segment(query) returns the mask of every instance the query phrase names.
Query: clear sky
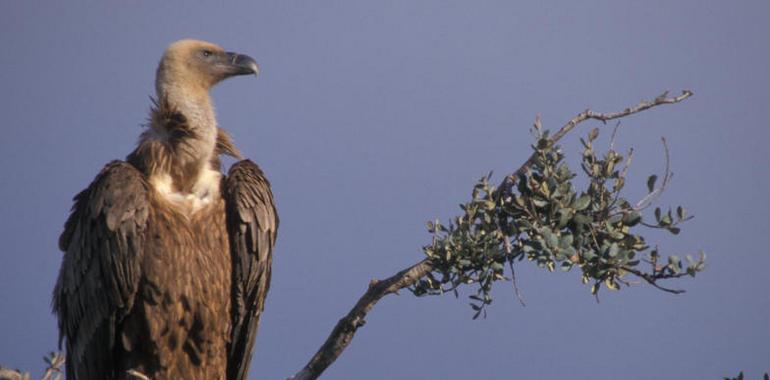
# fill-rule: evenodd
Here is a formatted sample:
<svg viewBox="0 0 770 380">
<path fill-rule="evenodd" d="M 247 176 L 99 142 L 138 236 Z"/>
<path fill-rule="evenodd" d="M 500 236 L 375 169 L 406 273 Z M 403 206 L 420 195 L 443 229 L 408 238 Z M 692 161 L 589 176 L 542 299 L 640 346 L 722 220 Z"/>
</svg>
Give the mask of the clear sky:
<svg viewBox="0 0 770 380">
<path fill-rule="evenodd" d="M 220 124 L 231 132 L 241 150 L 264 168 L 272 183 L 282 220 L 271 287 L 253 361 L 252 378 L 283 379 L 300 369 L 374 278 L 383 278 L 422 259 L 420 247 L 430 241 L 424 221 L 455 216 L 477 178 L 492 169 L 499 176 L 517 167 L 530 153 L 528 129 L 537 113 L 552 130 L 586 107 L 613 112 L 667 90 L 694 89 L 696 96 L 679 105 L 658 108 L 624 120 L 619 144 L 637 151 L 629 185 L 631 199 L 642 195 L 646 177 L 664 167 L 659 137 L 668 137 L 675 176 L 662 204 L 682 204 L 696 215 L 678 238 L 653 233 L 665 253 L 691 253 L 703 249 L 710 255 L 706 273 L 671 284 L 688 290 L 677 297 L 642 285 L 603 295 L 598 305 L 575 273 L 547 273 L 523 262 L 516 274 L 528 306 L 520 307 L 508 283 L 497 286 L 488 319 L 472 321 L 466 298 L 390 296 L 377 305 L 347 351 L 325 374 L 328 379 L 466 379 L 470 378 L 715 379 L 745 371 L 750 379 L 770 370 L 770 169 L 770 22 L 770 1 L 669 1 L 419 1 L 362 2 L 232 1 L 226 3 L 152 2 L 3 1 L 0 7 L 0 107 L 3 116 L 0 144 L 0 364 L 41 372 L 43 355 L 56 347 L 57 332 L 49 300 L 62 255 L 55 246 L 74 194 L 86 186 L 105 163 L 132 150 L 148 112 L 157 60 L 169 42 L 186 37 L 205 39 L 258 59 L 263 74 L 229 80 L 214 91 Z M 577 134 L 564 144 L 575 163 Z"/>
</svg>

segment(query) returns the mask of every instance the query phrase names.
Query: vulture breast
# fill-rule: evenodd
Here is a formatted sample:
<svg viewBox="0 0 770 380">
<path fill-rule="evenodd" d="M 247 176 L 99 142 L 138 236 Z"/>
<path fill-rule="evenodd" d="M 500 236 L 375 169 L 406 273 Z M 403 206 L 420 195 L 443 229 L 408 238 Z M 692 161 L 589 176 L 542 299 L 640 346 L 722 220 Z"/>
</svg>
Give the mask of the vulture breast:
<svg viewBox="0 0 770 380">
<path fill-rule="evenodd" d="M 153 373 L 156 379 L 221 379 L 226 371 L 227 357 L 226 337 L 230 335 L 231 260 L 225 218 L 225 204 L 222 198 L 217 198 L 192 214 L 187 213 L 172 204 L 166 196 L 156 191 L 150 191 L 150 211 L 142 266 L 143 278 L 139 285 L 134 312 L 127 317 L 122 333 L 123 347 L 126 351 L 124 368 L 133 368 L 143 373 Z M 153 368 L 146 368 L 149 362 Z"/>
</svg>

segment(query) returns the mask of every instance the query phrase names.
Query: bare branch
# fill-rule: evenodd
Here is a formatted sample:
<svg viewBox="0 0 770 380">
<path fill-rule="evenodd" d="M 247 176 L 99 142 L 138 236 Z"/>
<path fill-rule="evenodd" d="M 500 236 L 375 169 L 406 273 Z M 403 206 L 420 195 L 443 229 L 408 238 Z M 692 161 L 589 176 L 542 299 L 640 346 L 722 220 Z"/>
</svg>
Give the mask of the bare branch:
<svg viewBox="0 0 770 380">
<path fill-rule="evenodd" d="M 65 355 L 59 352 L 51 352 L 49 355 L 43 358 L 47 366 L 46 370 L 40 380 L 60 380 L 63 375 L 62 367 L 65 362 Z M 13 370 L 0 366 L 0 380 L 30 380 L 30 374 L 28 373 L 17 370 Z"/>
<path fill-rule="evenodd" d="M 395 293 L 399 290 L 412 285 L 432 270 L 433 268 L 429 261 L 426 259 L 384 280 L 372 280 L 367 290 L 348 314 L 339 321 L 326 341 L 304 368 L 290 379 L 295 380 L 306 380 L 318 378 L 325 369 L 334 362 L 350 343 L 357 329 L 365 324 L 365 318 L 367 314 L 381 298 L 388 294 Z"/>
<path fill-rule="evenodd" d="M 63 372 L 61 367 L 65 364 L 65 355 L 60 352 L 51 352 L 48 357 L 45 357 L 44 360 L 48 366 L 41 380 L 59 380 L 63 377 Z"/>
<path fill-rule="evenodd" d="M 693 92 L 689 90 L 683 90 L 682 94 L 676 97 L 668 97 L 667 91 L 657 97 L 652 101 L 643 101 L 633 107 L 627 108 L 623 111 L 611 113 L 601 113 L 595 112 L 589 109 L 582 112 L 569 121 L 558 131 L 550 138 L 554 143 L 558 141 L 579 124 L 584 121 L 591 119 L 599 120 L 606 123 L 607 121 L 624 117 L 664 104 L 673 104 L 678 103 L 692 96 Z M 516 179 L 530 167 L 536 158 L 536 154 L 534 152 L 527 161 L 518 169 L 513 173 L 507 176 L 498 187 L 498 191 L 503 191 L 511 186 L 515 183 Z"/>
<path fill-rule="evenodd" d="M 358 328 L 364 325 L 366 315 L 382 297 L 412 285 L 434 270 L 432 263 L 426 259 L 382 281 L 373 280 L 365 293 L 358 301 L 350 312 L 339 321 L 325 342 L 303 369 L 289 379 L 293 380 L 306 380 L 317 379 L 341 354 L 351 342 Z M 628 116 L 660 105 L 678 103 L 693 95 L 692 91 L 686 90 L 676 97 L 668 97 L 667 91 L 651 101 L 643 101 L 636 105 L 619 112 L 611 113 L 599 113 L 589 110 L 582 112 L 569 121 L 550 138 L 554 142 L 559 140 L 583 121 L 590 119 L 599 120 L 603 122 Z M 530 168 L 536 157 L 534 153 L 524 164 L 511 174 L 505 177 L 497 191 L 507 191 L 521 174 L 525 173 Z M 632 268 L 628 271 L 637 275 L 656 287 L 669 292 L 678 292 L 658 286 L 655 279 L 641 272 L 635 273 Z M 534 129 L 540 130 L 539 116 L 535 122 Z"/>
<path fill-rule="evenodd" d="M 0 380 L 29 380 L 30 376 L 29 373 L 24 373 L 17 370 L 7 369 L 9 368 L 0 367 Z"/>
</svg>

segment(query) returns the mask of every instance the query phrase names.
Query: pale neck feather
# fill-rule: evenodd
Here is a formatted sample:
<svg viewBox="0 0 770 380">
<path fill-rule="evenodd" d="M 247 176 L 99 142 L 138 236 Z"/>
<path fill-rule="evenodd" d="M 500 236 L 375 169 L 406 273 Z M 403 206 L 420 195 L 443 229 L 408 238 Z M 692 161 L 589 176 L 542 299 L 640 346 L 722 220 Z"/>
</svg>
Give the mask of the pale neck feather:
<svg viewBox="0 0 770 380">
<path fill-rule="evenodd" d="M 187 127 L 192 134 L 177 141 L 173 151 L 175 156 L 174 163 L 182 167 L 194 169 L 188 173 L 193 179 L 191 188 L 183 189 L 174 181 L 169 173 L 160 172 L 151 174 L 149 181 L 162 196 L 187 214 L 192 214 L 219 197 L 219 186 L 221 174 L 217 168 L 211 168 L 212 159 L 216 153 L 216 149 L 218 129 L 214 109 L 208 93 L 204 91 L 197 91 L 174 85 L 158 85 L 158 99 L 165 99 L 170 108 L 182 114 L 185 118 Z M 152 138 L 167 141 L 169 134 L 164 125 L 152 125 L 151 128 L 156 132 Z"/>
</svg>

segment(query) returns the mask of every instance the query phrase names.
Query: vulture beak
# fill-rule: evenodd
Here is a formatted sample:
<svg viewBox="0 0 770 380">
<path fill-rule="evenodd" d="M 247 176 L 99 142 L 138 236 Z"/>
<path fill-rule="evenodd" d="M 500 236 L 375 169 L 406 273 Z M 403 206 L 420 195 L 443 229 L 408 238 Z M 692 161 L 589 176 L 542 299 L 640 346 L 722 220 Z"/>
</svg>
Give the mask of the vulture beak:
<svg viewBox="0 0 770 380">
<path fill-rule="evenodd" d="M 231 52 L 227 52 L 226 54 L 229 76 L 254 74 L 256 77 L 259 73 L 259 66 L 254 59 L 247 55 Z"/>
</svg>

